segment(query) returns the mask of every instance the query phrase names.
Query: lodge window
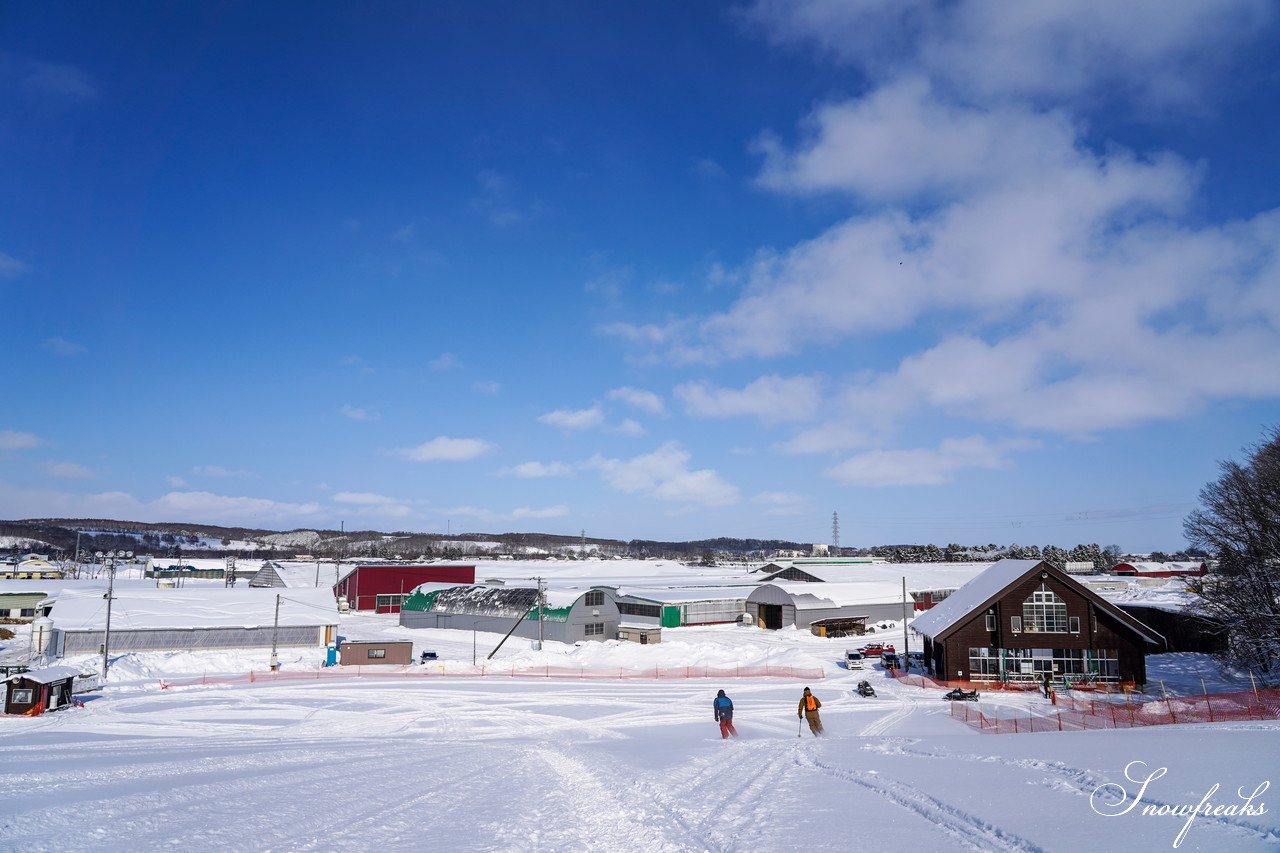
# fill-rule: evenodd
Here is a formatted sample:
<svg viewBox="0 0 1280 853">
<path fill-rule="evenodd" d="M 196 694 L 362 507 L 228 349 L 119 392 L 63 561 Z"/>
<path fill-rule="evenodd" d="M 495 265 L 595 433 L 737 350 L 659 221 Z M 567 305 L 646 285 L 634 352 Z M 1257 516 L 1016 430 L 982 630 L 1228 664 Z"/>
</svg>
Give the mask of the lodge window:
<svg viewBox="0 0 1280 853">
<path fill-rule="evenodd" d="M 1022 612 L 1023 631 L 1039 633 L 1067 633 L 1067 609 L 1065 601 L 1044 584 L 1023 602 Z"/>
<path fill-rule="evenodd" d="M 603 635 L 604 631 L 604 623 L 588 623 L 584 625 L 584 636 Z"/>
<path fill-rule="evenodd" d="M 599 606 L 604 604 L 604 595 L 602 591 L 594 590 L 587 593 L 584 597 L 584 606 Z"/>
<path fill-rule="evenodd" d="M 1068 618 L 1068 630 L 1072 633 L 1079 633 L 1081 628 L 1080 621 L 1080 617 L 1073 616 Z"/>
<path fill-rule="evenodd" d="M 378 608 L 402 606 L 404 601 L 408 596 L 404 594 L 381 594 L 376 596 L 376 607 Z"/>
<path fill-rule="evenodd" d="M 386 657 L 386 649 L 368 649 L 368 653 L 367 655 L 369 659 L 381 659 Z"/>
<path fill-rule="evenodd" d="M 11 693 L 11 703 L 18 705 L 27 705 L 32 703 L 33 699 L 33 690 L 29 689 L 24 689 L 20 690 L 13 690 Z"/>
<path fill-rule="evenodd" d="M 1011 625 L 1011 631 L 1014 633 L 1018 633 L 1022 631 L 1022 617 L 1016 615 L 1010 617 Z"/>
<path fill-rule="evenodd" d="M 996 630 L 996 614 L 992 611 L 988 611 L 985 617 L 985 629 L 988 631 L 992 631 Z"/>
<path fill-rule="evenodd" d="M 972 676 L 983 676 L 998 677 L 1000 673 L 1001 660 L 999 650 L 986 648 L 969 648 L 969 669 Z"/>
</svg>

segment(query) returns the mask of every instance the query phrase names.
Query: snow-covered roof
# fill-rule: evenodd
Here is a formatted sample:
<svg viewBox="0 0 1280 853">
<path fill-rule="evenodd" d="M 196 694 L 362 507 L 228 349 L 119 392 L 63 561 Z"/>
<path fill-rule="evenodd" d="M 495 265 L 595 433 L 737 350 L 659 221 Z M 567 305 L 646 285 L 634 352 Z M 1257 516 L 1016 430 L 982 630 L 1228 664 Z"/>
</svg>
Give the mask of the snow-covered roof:
<svg viewBox="0 0 1280 853">
<path fill-rule="evenodd" d="M 884 581 L 848 582 L 844 583 L 775 582 L 768 584 L 781 590 L 791 597 L 796 608 L 802 610 L 877 604 L 898 603 L 902 601 L 902 585 Z"/>
<path fill-rule="evenodd" d="M 42 684 L 48 684 L 70 678 L 78 677 L 82 674 L 79 669 L 67 666 L 55 666 L 11 675 L 5 681 L 11 681 L 22 679 Z"/>
<path fill-rule="evenodd" d="M 674 604 L 707 601 L 736 600 L 745 600 L 756 587 L 755 584 L 741 586 L 723 587 L 690 587 L 668 588 L 642 587 L 618 587 L 617 595 L 648 601 L 670 604 Z"/>
<path fill-rule="evenodd" d="M 927 636 L 935 636 L 956 621 L 981 606 L 1027 572 L 1043 561 L 1004 559 L 992 565 L 935 606 L 913 621 L 912 626 L 915 630 Z"/>
<path fill-rule="evenodd" d="M 269 627 L 275 624 L 276 600 L 280 594 L 279 626 L 308 626 L 337 625 L 339 621 L 334 597 L 330 589 L 292 589 L 282 593 L 272 589 L 252 589 L 215 586 L 162 589 L 116 589 L 111 611 L 112 630 L 141 630 L 226 627 Z M 88 591 L 64 588 L 58 594 L 50 616 L 56 628 L 71 631 L 104 630 L 107 602 L 100 590 Z"/>
<path fill-rule="evenodd" d="M 1201 566 L 1202 562 L 1183 562 L 1131 562 L 1124 564 L 1131 566 L 1140 574 L 1154 574 L 1168 572 L 1198 572 Z"/>
<path fill-rule="evenodd" d="M 11 593 L 21 594 L 44 593 L 51 593 L 63 586 L 67 582 L 63 579 L 56 578 L 52 579 L 0 579 L 0 594 Z M 106 585 L 104 581 L 102 585 L 104 589 Z"/>
<path fill-rule="evenodd" d="M 914 630 L 929 637 L 935 637 L 998 595 L 1006 588 L 1043 562 L 1039 560 L 1021 560 L 1005 559 L 997 563 L 934 607 L 915 619 L 910 625 Z M 1064 573 L 1057 573 L 1061 579 L 1076 586 L 1150 641 L 1163 643 L 1163 637 L 1124 612 L 1075 577 Z"/>
<path fill-rule="evenodd" d="M 902 578 L 906 578 L 908 591 L 914 593 L 958 588 L 991 566 L 992 562 L 971 562 L 957 563 L 936 562 L 932 563 L 881 563 L 858 565 L 795 565 L 799 570 L 830 583 L 857 582 L 896 582 L 899 586 L 899 597 Z"/>
</svg>

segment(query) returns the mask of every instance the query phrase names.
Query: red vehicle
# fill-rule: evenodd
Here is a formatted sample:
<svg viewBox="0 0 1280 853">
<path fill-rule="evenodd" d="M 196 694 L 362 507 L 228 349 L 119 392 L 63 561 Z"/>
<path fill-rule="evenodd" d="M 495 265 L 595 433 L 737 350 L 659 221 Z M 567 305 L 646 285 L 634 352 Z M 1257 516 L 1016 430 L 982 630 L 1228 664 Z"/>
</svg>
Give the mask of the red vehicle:
<svg viewBox="0 0 1280 853">
<path fill-rule="evenodd" d="M 878 657 L 886 653 L 891 653 L 896 651 L 893 645 L 870 644 L 866 646 L 862 649 L 863 654 L 869 657 L 874 656 Z"/>
</svg>

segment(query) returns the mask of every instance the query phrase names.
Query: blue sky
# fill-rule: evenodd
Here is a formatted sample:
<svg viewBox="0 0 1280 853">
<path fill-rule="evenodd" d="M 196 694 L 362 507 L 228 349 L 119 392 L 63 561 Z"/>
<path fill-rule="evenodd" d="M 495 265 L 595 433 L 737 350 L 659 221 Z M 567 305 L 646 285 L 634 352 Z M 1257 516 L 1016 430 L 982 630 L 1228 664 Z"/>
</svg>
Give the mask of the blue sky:
<svg viewBox="0 0 1280 853">
<path fill-rule="evenodd" d="M 926 543 L 1116 544 L 1126 551 L 1182 548 L 1181 521 L 1218 467 L 1280 421 L 1280 66 L 1274 50 L 1280 13 L 1270 0 L 1031 4 L 800 1 L 743 3 L 8 4 L 0 17 L 0 301 L 7 317 L 0 427 L 0 517 L 86 516 L 293 528 L 311 526 L 466 532 L 532 531 L 657 540 L 731 536 L 827 542 L 838 511 L 843 545 Z"/>
</svg>

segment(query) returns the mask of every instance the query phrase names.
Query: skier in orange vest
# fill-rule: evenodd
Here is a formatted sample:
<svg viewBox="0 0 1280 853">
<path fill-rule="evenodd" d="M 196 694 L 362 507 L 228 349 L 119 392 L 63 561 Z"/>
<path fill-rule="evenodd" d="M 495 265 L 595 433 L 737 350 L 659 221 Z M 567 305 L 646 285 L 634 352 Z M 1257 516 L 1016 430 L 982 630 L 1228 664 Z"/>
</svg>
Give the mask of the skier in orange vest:
<svg viewBox="0 0 1280 853">
<path fill-rule="evenodd" d="M 805 718 L 813 735 L 817 736 L 824 733 L 818 710 L 821 706 L 821 702 L 811 693 L 810 689 L 806 687 L 799 703 L 797 716 Z"/>
</svg>

